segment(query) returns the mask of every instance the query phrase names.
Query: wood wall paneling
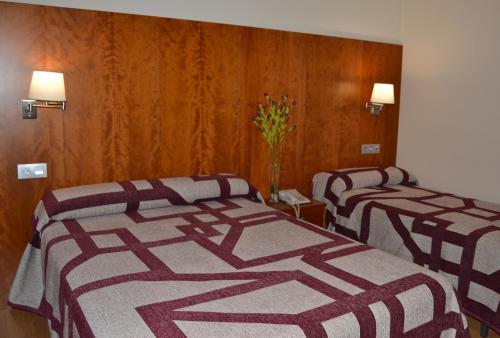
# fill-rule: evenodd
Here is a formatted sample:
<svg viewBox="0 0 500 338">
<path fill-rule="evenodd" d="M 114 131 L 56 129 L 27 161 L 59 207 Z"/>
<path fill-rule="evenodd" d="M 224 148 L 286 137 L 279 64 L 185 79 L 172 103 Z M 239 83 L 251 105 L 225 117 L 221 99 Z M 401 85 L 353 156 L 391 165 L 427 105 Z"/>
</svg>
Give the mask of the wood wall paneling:
<svg viewBox="0 0 500 338">
<path fill-rule="evenodd" d="M 0 270 L 5 272 L 1 278 L 0 293 L 5 300 L 21 252 L 30 237 L 30 217 L 35 205 L 47 190 L 65 186 L 119 180 L 227 172 L 234 172 L 251 181 L 264 195 L 268 194 L 269 150 L 251 120 L 266 91 L 276 98 L 285 92 L 298 103 L 290 119 L 297 128 L 284 145 L 281 172 L 281 187 L 286 188 L 296 187 L 304 193 L 309 193 L 312 175 L 318 171 L 365 165 L 390 165 L 395 163 L 399 103 L 385 106 L 380 117 L 371 116 L 364 106 L 374 82 L 395 83 L 396 99 L 399 95 L 402 46 L 357 40 L 218 24 L 101 12 L 0 2 L 0 165 Z M 67 111 L 39 109 L 38 120 L 22 120 L 18 101 L 27 95 L 31 74 L 34 69 L 61 71 L 65 74 L 68 107 Z M 49 179 L 20 181 L 16 179 L 16 163 L 48 162 Z M 361 143 L 380 143 L 383 151 L 377 155 L 360 155 Z M 5 304 L 0 302 L 0 319 L 16 324 Z"/>
</svg>

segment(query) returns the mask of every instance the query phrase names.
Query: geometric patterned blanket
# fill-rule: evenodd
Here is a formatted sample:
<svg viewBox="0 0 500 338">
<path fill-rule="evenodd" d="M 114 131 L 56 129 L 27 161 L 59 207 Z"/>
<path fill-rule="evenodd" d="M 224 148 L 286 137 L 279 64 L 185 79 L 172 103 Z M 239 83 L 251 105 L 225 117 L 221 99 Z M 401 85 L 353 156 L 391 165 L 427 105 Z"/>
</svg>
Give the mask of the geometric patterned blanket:
<svg viewBox="0 0 500 338">
<path fill-rule="evenodd" d="M 246 181 L 231 175 L 216 175 L 94 185 L 52 191 L 42 200 L 35 212 L 33 238 L 25 250 L 8 300 L 12 306 L 37 313 L 48 319 L 53 334 L 62 337 L 251 337 L 359 337 L 418 336 L 469 337 L 467 325 L 454 290 L 445 278 L 427 269 L 285 214 L 260 203 L 259 195 Z"/>
<path fill-rule="evenodd" d="M 498 333 L 500 328 L 500 205 L 490 203 L 426 189 L 416 185 L 416 178 L 406 171 L 395 167 L 367 168 L 349 169 L 317 174 L 314 179 L 314 197 L 327 203 L 327 215 L 329 222 L 338 232 L 402 258 L 412 261 L 440 273 L 448 279 L 456 289 L 464 310 L 489 326 Z"/>
</svg>

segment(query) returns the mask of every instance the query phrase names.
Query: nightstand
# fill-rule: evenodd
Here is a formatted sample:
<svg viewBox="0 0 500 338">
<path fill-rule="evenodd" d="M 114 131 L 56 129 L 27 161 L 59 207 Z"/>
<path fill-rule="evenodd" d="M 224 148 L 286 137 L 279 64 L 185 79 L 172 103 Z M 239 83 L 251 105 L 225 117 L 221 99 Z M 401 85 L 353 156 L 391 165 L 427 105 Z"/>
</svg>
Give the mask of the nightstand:
<svg viewBox="0 0 500 338">
<path fill-rule="evenodd" d="M 300 214 L 299 218 L 306 221 L 314 224 L 324 228 L 326 223 L 325 220 L 326 211 L 326 207 L 325 203 L 315 200 L 311 200 L 311 203 L 300 204 Z M 296 217 L 295 211 L 293 207 L 283 202 L 270 202 L 269 199 L 266 199 L 266 204 L 271 207 L 286 213 L 292 216 Z"/>
</svg>

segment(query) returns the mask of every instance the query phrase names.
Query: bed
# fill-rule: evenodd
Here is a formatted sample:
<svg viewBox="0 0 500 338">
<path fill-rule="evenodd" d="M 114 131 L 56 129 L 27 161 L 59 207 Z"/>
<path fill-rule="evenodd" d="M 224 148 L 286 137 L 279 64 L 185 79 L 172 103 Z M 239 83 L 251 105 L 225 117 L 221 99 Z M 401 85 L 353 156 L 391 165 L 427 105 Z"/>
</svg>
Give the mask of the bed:
<svg viewBox="0 0 500 338">
<path fill-rule="evenodd" d="M 328 337 L 375 337 L 420 336 L 469 337 L 467 324 L 454 290 L 445 278 L 429 270 L 306 222 L 294 218 L 265 205 L 259 193 L 244 180 L 234 175 L 212 175 L 110 183 L 61 189 L 48 193 L 38 205 L 34 214 L 33 236 L 22 257 L 9 297 L 9 303 L 14 307 L 34 312 L 48 319 L 52 335 L 66 337 Z"/>
<path fill-rule="evenodd" d="M 498 333 L 500 326 L 500 205 L 493 204 L 427 189 L 417 185 L 417 179 L 406 170 L 394 167 L 348 169 L 316 174 L 313 179 L 313 197 L 327 204 L 327 223 L 337 232 L 343 234 L 389 253 L 424 266 L 445 276 L 452 284 L 456 290 L 464 310 L 475 317 Z"/>
</svg>

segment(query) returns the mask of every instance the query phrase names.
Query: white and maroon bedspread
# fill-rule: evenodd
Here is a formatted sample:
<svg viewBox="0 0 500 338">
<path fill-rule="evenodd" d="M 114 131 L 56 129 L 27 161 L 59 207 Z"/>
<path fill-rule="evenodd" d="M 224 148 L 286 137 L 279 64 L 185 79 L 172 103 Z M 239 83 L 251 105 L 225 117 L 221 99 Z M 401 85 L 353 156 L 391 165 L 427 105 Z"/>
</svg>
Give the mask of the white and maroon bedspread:
<svg viewBox="0 0 500 338">
<path fill-rule="evenodd" d="M 500 205 L 493 204 L 434 191 L 417 186 L 415 177 L 406 171 L 395 167 L 386 168 L 365 168 L 340 170 L 330 173 L 320 173 L 315 176 L 313 192 L 316 199 L 326 201 L 329 221 L 334 226 L 336 231 L 390 253 L 427 267 L 447 277 L 457 290 L 462 305 L 466 311 L 487 324 L 498 333 L 500 328 Z"/>
<path fill-rule="evenodd" d="M 54 335 L 89 337 L 304 337 L 400 337 L 468 337 L 469 333 L 453 288 L 442 276 L 409 262 L 286 215 L 260 203 L 260 195 L 242 179 L 228 175 L 217 175 L 105 184 L 56 190 L 46 196 L 36 209 L 34 235 L 24 254 L 10 294 L 10 302 L 13 306 L 35 312 L 49 319 Z"/>
</svg>

